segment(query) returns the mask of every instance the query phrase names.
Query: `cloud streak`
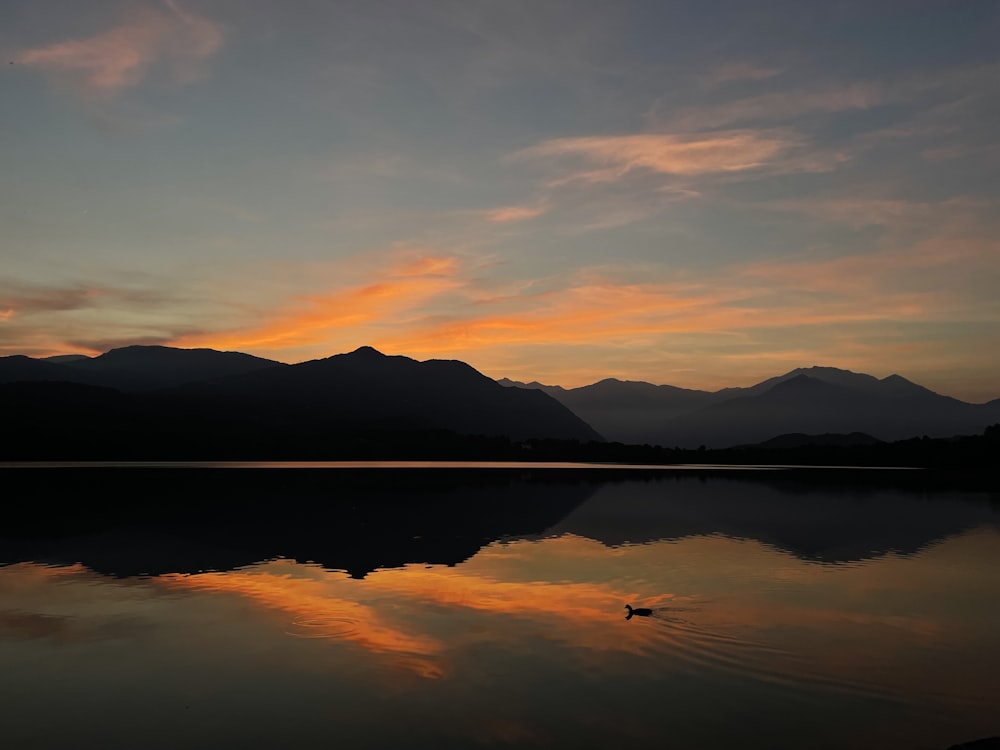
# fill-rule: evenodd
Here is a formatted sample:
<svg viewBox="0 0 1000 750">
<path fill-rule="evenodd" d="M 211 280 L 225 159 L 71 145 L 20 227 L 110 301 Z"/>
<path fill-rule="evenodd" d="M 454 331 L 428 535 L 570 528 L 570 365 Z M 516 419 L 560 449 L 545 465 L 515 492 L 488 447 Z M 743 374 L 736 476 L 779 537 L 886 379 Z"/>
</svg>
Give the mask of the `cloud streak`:
<svg viewBox="0 0 1000 750">
<path fill-rule="evenodd" d="M 699 77 L 700 82 L 708 88 L 735 81 L 757 81 L 767 79 L 778 75 L 783 71 L 779 68 L 759 65 L 748 61 L 731 61 L 718 65 Z"/>
<path fill-rule="evenodd" d="M 766 165 L 801 144 L 801 140 L 793 134 L 782 130 L 762 131 L 735 130 L 699 135 L 682 135 L 666 133 L 649 133 L 552 139 L 516 153 L 514 159 L 560 159 L 585 163 L 593 168 L 572 171 L 569 176 L 556 182 L 579 180 L 589 182 L 610 182 L 635 172 L 650 172 L 664 175 L 691 176 L 749 171 Z"/>
<path fill-rule="evenodd" d="M 244 351 L 285 361 L 326 356 L 364 344 L 419 358 L 456 357 L 490 374 L 543 379 L 571 386 L 611 376 L 701 387 L 733 385 L 720 376 L 727 362 L 748 362 L 765 376 L 775 367 L 820 363 L 881 372 L 885 366 L 918 377 L 916 368 L 886 361 L 917 362 L 934 349 L 936 363 L 947 357 L 947 325 L 989 326 L 1000 312 L 990 291 L 1000 273 L 1000 246 L 959 223 L 950 233 L 844 257 L 788 257 L 734 264 L 722 269 L 677 273 L 657 265 L 646 268 L 591 267 L 545 277 L 521 277 L 509 263 L 499 278 L 495 259 L 428 250 L 391 252 L 322 268 L 284 268 L 267 299 L 247 304 L 244 284 L 235 278 L 204 283 L 180 315 L 179 298 L 146 298 L 141 290 L 79 285 L 47 290 L 26 287 L 0 298 L 0 349 L 16 353 L 56 354 L 136 343 L 156 343 Z M 890 201 L 888 214 L 911 215 Z M 314 291 L 300 292 L 305 277 Z M 967 370 L 976 357 L 965 356 Z"/>
<path fill-rule="evenodd" d="M 175 345 L 247 350 L 287 361 L 291 351 L 325 356 L 361 344 L 420 358 L 448 356 L 466 360 L 489 374 L 542 377 L 570 386 L 607 376 L 641 377 L 665 383 L 666 361 L 674 368 L 683 360 L 729 362 L 752 357 L 764 376 L 774 362 L 795 366 L 818 363 L 881 371 L 887 357 L 919 359 L 919 353 L 940 345 L 932 333 L 944 325 L 987 325 L 998 314 L 987 288 L 999 271 L 1000 248 L 991 240 L 945 236 L 881 250 L 841 257 L 790 258 L 756 261 L 700 273 L 672 274 L 661 268 L 635 269 L 628 279 L 612 268 L 591 268 L 543 279 L 498 281 L 482 277 L 483 264 L 453 256 L 430 254 L 390 260 L 355 283 L 276 305 L 256 325 L 178 338 Z M 647 374 L 642 352 L 671 351 L 670 357 L 660 356 L 661 375 Z M 700 370 L 678 385 L 705 386 L 705 367 Z M 611 363 L 624 357 L 635 365 L 631 371 Z M 979 296 L 961 293 L 979 284 Z"/>
<path fill-rule="evenodd" d="M 271 311 L 262 322 L 227 331 L 182 336 L 174 344 L 187 347 L 209 346 L 230 349 L 253 349 L 273 352 L 295 347 L 322 345 L 337 340 L 348 340 L 367 327 L 387 324 L 391 321 L 404 324 L 414 313 L 435 297 L 454 290 L 459 286 L 457 258 L 443 255 L 402 255 L 388 260 L 387 265 L 366 282 L 294 299 L 288 306 Z"/>
<path fill-rule="evenodd" d="M 202 64 L 218 50 L 224 40 L 221 28 L 213 22 L 185 9 L 174 0 L 165 0 L 162 4 L 133 10 L 128 19 L 108 30 L 89 37 L 59 41 L 45 46 L 23 50 L 18 56 L 20 63 L 44 71 L 60 82 L 67 84 L 79 95 L 87 99 L 102 100 L 112 99 L 125 90 L 139 85 L 156 65 L 162 63 L 175 83 L 186 84 L 199 77 Z"/>
<path fill-rule="evenodd" d="M 100 353 L 117 346 L 133 344 L 163 344 L 197 328 L 189 319 L 204 312 L 204 306 L 190 296 L 174 293 L 169 290 L 113 283 L 84 281 L 47 286 L 13 281 L 0 284 L 0 354 L 47 354 L 87 352 Z M 190 314 L 177 312 L 189 306 Z"/>
<path fill-rule="evenodd" d="M 691 106 L 667 113 L 660 108 L 653 115 L 654 121 L 674 129 L 685 131 L 702 130 L 764 122 L 786 122 L 801 116 L 816 113 L 829 113 L 869 109 L 883 103 L 886 97 L 877 85 L 868 83 L 858 83 L 849 85 L 810 91 L 779 91 L 707 106 Z"/>
<path fill-rule="evenodd" d="M 485 215 L 487 220 L 492 223 L 503 224 L 520 222 L 536 218 L 546 213 L 548 209 L 545 206 L 537 204 L 522 204 L 518 205 L 501 206 L 487 211 Z"/>
</svg>

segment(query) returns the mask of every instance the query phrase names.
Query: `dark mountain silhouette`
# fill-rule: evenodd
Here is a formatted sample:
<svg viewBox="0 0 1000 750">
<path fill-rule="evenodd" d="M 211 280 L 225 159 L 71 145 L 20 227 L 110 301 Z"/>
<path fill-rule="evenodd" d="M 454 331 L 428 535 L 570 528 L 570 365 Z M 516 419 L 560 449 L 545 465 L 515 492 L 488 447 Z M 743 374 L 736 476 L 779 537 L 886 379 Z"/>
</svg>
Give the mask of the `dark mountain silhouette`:
<svg viewBox="0 0 1000 750">
<path fill-rule="evenodd" d="M 568 392 L 563 387 L 556 385 L 555 386 L 542 384 L 537 381 L 533 381 L 526 383 L 512 380 L 508 378 L 502 378 L 496 381 L 501 385 L 507 387 L 516 387 L 540 390 L 554 396 L 561 394 Z"/>
<path fill-rule="evenodd" d="M 713 393 L 614 380 L 608 380 L 580 388 L 569 389 L 547 386 L 548 392 L 575 411 L 610 440 L 666 446 L 723 448 L 741 444 L 759 443 L 780 435 L 794 433 L 812 434 L 865 432 L 880 440 L 891 441 L 924 435 L 939 437 L 981 433 L 985 427 L 1000 420 L 1000 399 L 984 404 L 971 404 L 935 393 L 896 374 L 880 379 L 872 376 L 828 367 L 799 368 L 747 388 L 727 388 Z"/>
<path fill-rule="evenodd" d="M 236 352 L 222 352 L 210 349 L 182 349 L 163 346 L 130 346 L 111 350 L 99 356 L 69 363 L 87 380 L 82 381 L 126 391 L 148 391 L 180 385 L 186 383 L 224 377 L 273 368 L 288 367 L 283 363 Z"/>
<path fill-rule="evenodd" d="M 48 424 L 48 444 L 64 459 L 87 441 L 75 426 L 71 434 L 62 422 L 89 430 L 95 447 L 110 439 L 114 451 L 134 457 L 144 444 L 151 449 L 145 456 L 209 457 L 213 446 L 230 446 L 229 457 L 315 457 L 379 457 L 368 432 L 390 433 L 447 431 L 454 434 L 526 439 L 598 441 L 604 437 L 624 444 L 692 450 L 701 446 L 716 449 L 759 444 L 778 436 L 864 433 L 882 441 L 978 434 L 1000 420 L 1000 399 L 984 404 L 971 404 L 938 394 L 897 375 L 882 378 L 826 367 L 800 368 L 749 387 L 710 392 L 610 379 L 577 389 L 491 380 L 464 363 L 451 360 L 417 361 L 363 347 L 351 353 L 290 365 L 237 353 L 149 346 L 119 348 L 94 358 L 63 357 L 58 362 L 18 356 L 0 358 L 0 406 L 7 402 L 9 456 L 39 456 L 23 443 L 30 437 L 36 446 L 46 443 L 38 424 Z M 136 397 L 117 401 L 108 395 L 56 387 L 56 381 L 117 390 Z M 398 457 L 405 441 L 392 437 L 392 456 Z M 438 447 L 455 444 L 451 438 L 443 438 Z M 496 454 L 510 457 L 510 446 Z"/>
<path fill-rule="evenodd" d="M 504 379 L 497 382 L 510 387 L 543 390 L 565 405 L 609 439 L 631 444 L 666 444 L 661 440 L 663 423 L 668 420 L 724 398 L 709 392 L 679 388 L 667 385 L 654 385 L 647 382 L 606 379 L 590 385 L 569 389 L 558 386 L 547 386 L 536 382 L 524 383 Z"/>
<path fill-rule="evenodd" d="M 193 384 L 171 391 L 172 395 L 234 405 L 243 404 L 281 419 L 314 422 L 317 418 L 351 424 L 371 424 L 393 429 L 445 429 L 464 434 L 504 435 L 516 438 L 542 437 L 601 441 L 601 436 L 559 402 L 538 391 L 504 388 L 463 362 L 451 360 L 418 361 L 402 356 L 387 356 L 368 346 L 353 352 L 289 366 Z"/>
<path fill-rule="evenodd" d="M 21 355 L 0 357 L 0 383 L 10 383 L 22 381 L 63 381 L 88 382 L 87 377 L 81 377 L 73 368 L 63 364 L 40 359 L 36 359 Z"/>
<path fill-rule="evenodd" d="M 868 392 L 877 392 L 882 388 L 880 379 L 870 375 L 831 367 L 813 366 L 794 369 L 784 374 L 767 379 L 756 384 L 745 388 L 735 387 L 722 389 L 716 393 L 726 398 L 743 397 L 761 395 L 775 386 L 803 375 L 831 384 Z M 886 379 L 893 384 L 897 378 L 906 383 L 910 383 L 903 378 L 893 375 Z"/>
<path fill-rule="evenodd" d="M 287 367 L 285 364 L 236 352 L 221 352 L 209 349 L 182 349 L 160 346 L 130 346 L 112 350 L 94 358 L 76 355 L 39 359 L 17 356 L 0 358 L 0 383 L 24 381 L 63 381 L 113 388 L 129 392 L 150 391 L 191 382 L 223 377 L 274 367 Z"/>
<path fill-rule="evenodd" d="M 130 347 L 84 362 L 90 370 L 24 359 L 10 367 L 19 382 L 0 383 L 0 408 L 5 417 L 5 429 L 0 435 L 0 456 L 7 458 L 122 458 L 141 459 L 164 458 L 459 458 L 464 449 L 457 438 L 461 435 L 497 436 L 505 440 L 534 438 L 600 442 L 601 437 L 559 402 L 538 391 L 506 389 L 462 362 L 435 360 L 420 362 L 404 357 L 388 357 L 368 347 L 346 354 L 290 366 L 237 355 L 201 350 L 171 350 L 164 347 Z M 209 379 L 150 391 L 149 385 L 186 379 L 203 374 Z M 46 382 L 38 373 L 50 380 L 66 381 L 65 370 L 76 371 L 83 382 Z M 128 385 L 118 391 L 92 382 Z M 235 368 L 243 373 L 223 375 Z"/>
<path fill-rule="evenodd" d="M 758 394 L 733 398 L 675 418 L 663 425 L 663 437 L 671 444 L 704 444 L 715 449 L 730 445 L 761 442 L 777 435 L 795 432 L 816 433 L 864 432 L 881 440 L 893 441 L 923 435 L 942 437 L 980 432 L 999 416 L 986 406 L 969 404 L 897 381 L 865 383 L 859 387 L 821 379 L 802 373 L 777 383 L 769 389 Z"/>
<path fill-rule="evenodd" d="M 61 364 L 70 364 L 79 362 L 90 359 L 91 357 L 81 354 L 70 354 L 66 355 L 56 355 L 42 358 L 43 360 Z"/>
</svg>

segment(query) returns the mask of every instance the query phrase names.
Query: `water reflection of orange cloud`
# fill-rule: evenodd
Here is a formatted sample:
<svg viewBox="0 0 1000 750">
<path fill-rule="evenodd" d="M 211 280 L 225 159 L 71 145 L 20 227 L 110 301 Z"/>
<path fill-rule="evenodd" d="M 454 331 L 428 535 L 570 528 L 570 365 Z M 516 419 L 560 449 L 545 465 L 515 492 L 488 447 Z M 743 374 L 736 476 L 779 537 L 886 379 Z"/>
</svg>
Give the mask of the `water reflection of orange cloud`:
<svg viewBox="0 0 1000 750">
<path fill-rule="evenodd" d="M 19 588 L 29 588 L 35 586 L 38 581 L 51 580 L 56 580 L 83 574 L 90 574 L 89 569 L 79 563 L 68 565 L 50 565 L 34 563 L 18 563 L 0 568 L 0 575 L 4 577 L 5 586 L 15 585 Z"/>
<path fill-rule="evenodd" d="M 427 678 L 441 678 L 446 672 L 447 652 L 479 640 L 494 641 L 512 636 L 504 629 L 486 631 L 472 629 L 457 638 L 444 639 L 428 630 L 422 616 L 428 606 L 447 608 L 453 615 L 463 610 L 530 621 L 532 633 L 544 632 L 546 638 L 585 650 L 588 661 L 605 652 L 640 654 L 665 635 L 662 630 L 635 627 L 610 637 L 609 625 L 624 618 L 623 602 L 632 600 L 632 595 L 608 584 L 575 582 L 528 581 L 503 581 L 457 568 L 415 566 L 374 571 L 363 581 L 353 581 L 341 573 L 314 570 L 316 577 L 291 576 L 284 572 L 290 563 L 272 563 L 253 570 L 189 575 L 168 575 L 156 579 L 158 585 L 197 591 L 235 594 L 289 618 L 285 626 L 292 635 L 349 642 L 388 659 L 398 667 Z M 675 599 L 670 593 L 643 598 L 643 604 L 657 606 Z M 300 565 L 290 569 L 301 574 Z"/>
<path fill-rule="evenodd" d="M 756 542 L 713 536 L 610 548 L 587 538 L 572 536 L 491 545 L 457 568 L 416 566 L 376 570 L 361 581 L 311 565 L 279 560 L 240 570 L 121 581 L 106 579 L 78 565 L 64 568 L 24 565 L 0 569 L 0 600 L 12 603 L 3 624 L 18 637 L 61 632 L 49 615 L 73 615 L 109 593 L 128 586 L 130 601 L 144 589 L 230 595 L 261 609 L 264 620 L 278 619 L 281 633 L 318 640 L 310 660 L 335 643 L 350 644 L 367 658 L 361 665 L 385 664 L 394 670 L 392 685 L 400 673 L 427 679 L 454 677 L 456 671 L 478 664 L 468 657 L 482 644 L 532 654 L 556 653 L 562 667 L 605 676 L 623 668 L 644 679 L 670 670 L 702 675 L 722 674 L 797 691 L 833 692 L 958 711 L 981 710 L 1000 689 L 994 664 L 1000 655 L 994 633 L 1000 610 L 994 602 L 1000 574 L 987 566 L 996 558 L 997 533 L 981 531 L 946 541 L 915 556 L 888 556 L 844 566 L 817 565 Z M 623 622 L 625 601 L 655 608 L 655 617 Z M 103 595 L 94 597 L 95 580 L 106 584 Z M 188 599 L 183 606 L 200 612 L 199 602 Z M 515 738 L 520 730 L 516 723 L 506 728 Z M 86 634 L 111 632 L 90 627 Z M 76 577 L 69 585 L 50 585 Z"/>
<path fill-rule="evenodd" d="M 757 543 L 714 537 L 609 549 L 587 538 L 567 536 L 539 541 L 493 545 L 462 566 L 427 568 L 421 565 L 375 571 L 361 582 L 342 574 L 277 562 L 253 570 L 160 578 L 167 586 L 240 595 L 287 618 L 285 628 L 292 634 L 350 642 L 402 669 L 425 678 L 441 678 L 462 660 L 462 651 L 480 642 L 514 645 L 524 639 L 543 639 L 574 650 L 573 662 L 581 669 L 612 669 L 622 656 L 656 656 L 648 667 L 719 671 L 795 689 L 806 687 L 894 700 L 925 700 L 928 674 L 951 691 L 955 706 L 967 705 L 978 692 L 990 695 L 995 679 L 988 673 L 968 667 L 958 681 L 952 659 L 922 658 L 926 653 L 965 653 L 955 639 L 978 640 L 973 628 L 941 607 L 906 605 L 911 599 L 940 598 L 946 607 L 948 578 L 936 572 L 938 549 L 914 560 L 890 556 L 855 567 L 832 567 L 794 562 L 789 555 Z M 443 628 L 433 613 L 446 612 L 449 620 L 479 615 L 490 617 L 486 627 Z M 624 602 L 635 602 L 659 610 L 651 621 L 622 622 Z M 642 571 L 638 590 L 630 590 L 625 569 Z M 649 570 L 680 571 L 650 579 Z M 893 607 L 881 605 L 890 594 L 900 600 Z M 919 576 L 922 586 L 910 586 L 912 575 Z"/>
<path fill-rule="evenodd" d="M 292 577 L 268 572 L 234 572 L 208 573 L 188 576 L 170 575 L 159 577 L 156 581 L 171 588 L 237 594 L 269 609 L 278 611 L 292 618 L 288 623 L 293 635 L 349 641 L 373 653 L 392 656 L 396 665 L 428 678 L 438 678 L 444 675 L 438 658 L 445 649 L 439 640 L 387 623 L 380 612 L 354 599 L 339 597 L 335 590 L 343 574 L 328 574 L 334 581 Z"/>
<path fill-rule="evenodd" d="M 494 615 L 503 615 L 529 619 L 540 625 L 551 626 L 550 638 L 595 651 L 612 651 L 640 653 L 657 634 L 650 630 L 634 630 L 626 638 L 609 638 L 609 623 L 624 617 L 623 603 L 631 600 L 630 595 L 610 584 L 571 582 L 530 581 L 526 582 L 502 581 L 449 568 L 434 568 L 427 570 L 406 569 L 380 571 L 371 577 L 368 587 L 383 593 L 450 608 L 464 608 Z M 670 593 L 644 599 L 646 605 L 662 605 L 674 599 Z"/>
</svg>

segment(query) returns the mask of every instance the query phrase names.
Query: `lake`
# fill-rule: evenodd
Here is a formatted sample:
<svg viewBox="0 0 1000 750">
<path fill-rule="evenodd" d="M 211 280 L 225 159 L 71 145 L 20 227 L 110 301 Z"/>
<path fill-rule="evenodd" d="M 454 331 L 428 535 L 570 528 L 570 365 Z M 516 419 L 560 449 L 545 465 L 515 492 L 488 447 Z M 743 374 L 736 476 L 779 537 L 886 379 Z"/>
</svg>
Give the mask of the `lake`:
<svg viewBox="0 0 1000 750">
<path fill-rule="evenodd" d="M 0 744 L 12 748 L 404 748 L 610 748 L 637 744 L 682 748 L 945 748 L 1000 732 L 1000 493 L 974 486 L 954 486 L 922 472 L 602 468 L 515 466 L 230 468 L 182 466 L 0 468 L 6 490 L 0 540 Z M 625 604 L 653 610 L 626 620 Z"/>
</svg>

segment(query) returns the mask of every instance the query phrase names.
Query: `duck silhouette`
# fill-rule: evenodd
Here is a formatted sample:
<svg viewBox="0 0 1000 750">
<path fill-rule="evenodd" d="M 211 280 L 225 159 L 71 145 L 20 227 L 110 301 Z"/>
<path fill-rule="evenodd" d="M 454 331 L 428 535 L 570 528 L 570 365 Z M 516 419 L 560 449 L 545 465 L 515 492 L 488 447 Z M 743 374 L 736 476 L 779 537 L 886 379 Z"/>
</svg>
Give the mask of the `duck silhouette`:
<svg viewBox="0 0 1000 750">
<path fill-rule="evenodd" d="M 625 619 L 630 620 L 634 616 L 639 616 L 646 617 L 652 615 L 653 610 L 649 608 L 634 608 L 630 605 L 626 603 L 625 608 L 629 611 Z"/>
</svg>

